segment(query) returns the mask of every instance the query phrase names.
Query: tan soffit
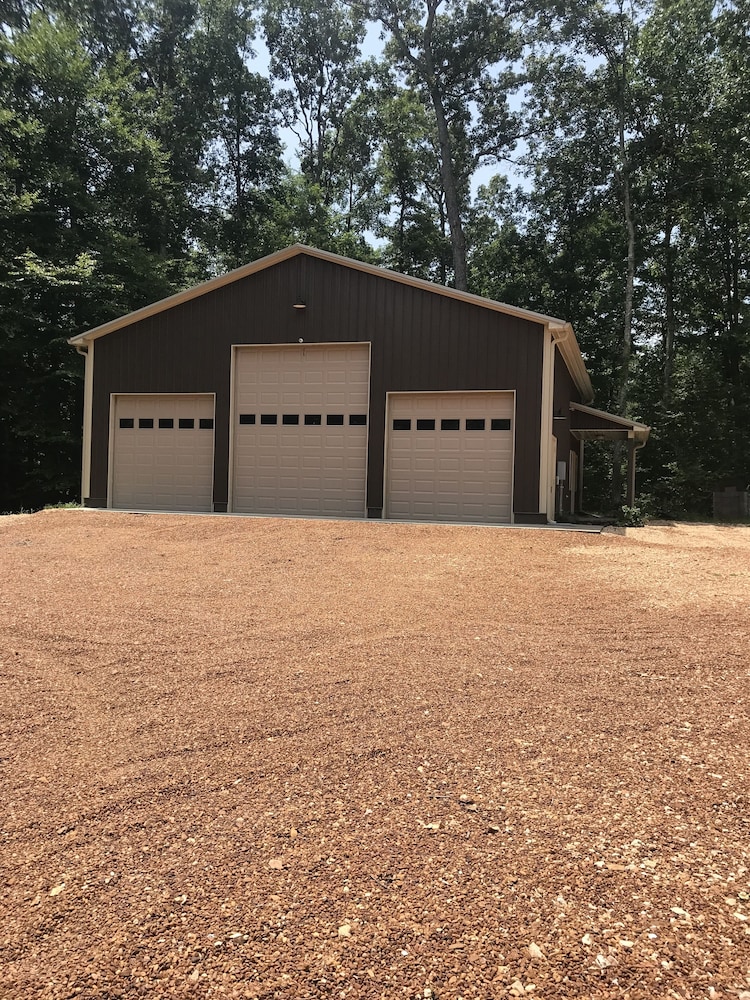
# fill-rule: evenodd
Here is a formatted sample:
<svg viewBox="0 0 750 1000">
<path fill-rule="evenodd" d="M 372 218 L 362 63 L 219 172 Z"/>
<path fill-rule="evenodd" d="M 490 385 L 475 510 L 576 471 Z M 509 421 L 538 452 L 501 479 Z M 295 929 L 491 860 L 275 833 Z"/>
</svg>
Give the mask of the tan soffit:
<svg viewBox="0 0 750 1000">
<path fill-rule="evenodd" d="M 593 389 L 571 326 L 564 320 L 492 300 L 338 255 L 299 244 L 295 244 L 285 249 L 274 253 L 220 276 L 115 319 L 69 339 L 68 344 L 79 346 L 220 288 L 298 255 L 303 254 L 468 303 L 543 325 L 554 333 L 560 350 L 572 377 L 586 402 L 593 400 Z"/>
</svg>

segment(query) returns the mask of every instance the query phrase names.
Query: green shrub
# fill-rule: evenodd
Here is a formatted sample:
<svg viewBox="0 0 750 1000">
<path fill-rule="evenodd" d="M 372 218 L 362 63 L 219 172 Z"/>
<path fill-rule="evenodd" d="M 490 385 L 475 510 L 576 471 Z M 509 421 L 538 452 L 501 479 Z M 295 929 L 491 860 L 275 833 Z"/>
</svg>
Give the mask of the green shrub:
<svg viewBox="0 0 750 1000">
<path fill-rule="evenodd" d="M 618 524 L 627 527 L 641 527 L 645 525 L 645 518 L 641 506 L 633 506 L 623 505 L 621 508 L 621 515 L 618 519 Z"/>
</svg>

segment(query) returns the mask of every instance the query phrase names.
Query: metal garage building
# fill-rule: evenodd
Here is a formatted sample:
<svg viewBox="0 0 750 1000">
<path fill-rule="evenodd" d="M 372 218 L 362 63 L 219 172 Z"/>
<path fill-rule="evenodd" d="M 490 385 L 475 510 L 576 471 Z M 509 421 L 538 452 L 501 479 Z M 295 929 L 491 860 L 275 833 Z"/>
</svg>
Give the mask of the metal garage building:
<svg viewBox="0 0 750 1000">
<path fill-rule="evenodd" d="M 647 440 L 648 427 L 591 409 L 592 387 L 571 326 L 567 322 L 298 245 L 70 339 L 86 358 L 82 495 L 85 505 L 121 509 L 221 512 L 498 523 L 553 521 L 557 509 L 576 510 L 583 465 L 583 442 L 589 438 L 620 438 L 628 443 L 630 459 L 629 495 L 634 488 L 635 451 Z"/>
</svg>

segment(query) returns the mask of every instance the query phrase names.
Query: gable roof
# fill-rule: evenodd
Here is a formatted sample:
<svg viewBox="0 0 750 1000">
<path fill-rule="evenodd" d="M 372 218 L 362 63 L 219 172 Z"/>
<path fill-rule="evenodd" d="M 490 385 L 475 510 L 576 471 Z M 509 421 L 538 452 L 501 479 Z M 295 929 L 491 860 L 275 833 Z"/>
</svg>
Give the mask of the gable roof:
<svg viewBox="0 0 750 1000">
<path fill-rule="evenodd" d="M 301 254 L 320 259 L 461 301 L 540 324 L 552 333 L 575 383 L 587 403 L 593 398 L 593 389 L 571 325 L 564 320 L 462 291 L 301 244 L 294 244 L 227 273 L 170 296 L 70 338 L 67 342 L 73 346 L 82 345 L 196 298 Z"/>
</svg>

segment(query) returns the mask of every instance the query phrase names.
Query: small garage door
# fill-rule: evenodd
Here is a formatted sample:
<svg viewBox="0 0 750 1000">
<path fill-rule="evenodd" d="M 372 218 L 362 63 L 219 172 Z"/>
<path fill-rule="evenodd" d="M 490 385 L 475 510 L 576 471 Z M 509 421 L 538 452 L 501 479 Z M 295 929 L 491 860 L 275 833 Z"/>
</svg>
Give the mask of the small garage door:
<svg viewBox="0 0 750 1000">
<path fill-rule="evenodd" d="M 346 517 L 362 517 L 365 513 L 368 405 L 369 401 L 369 345 L 363 344 L 238 347 L 235 356 L 232 505 L 233 512 Z"/>
<path fill-rule="evenodd" d="M 386 516 L 396 519 L 450 521 L 484 523 L 510 523 L 512 507 L 514 393 L 508 392 L 471 392 L 467 393 L 395 393 L 389 395 L 387 441 L 387 487 Z"/>
<path fill-rule="evenodd" d="M 111 483 L 111 506 L 118 509 L 186 511 L 211 511 L 213 491 L 214 399 L 211 395 L 180 395 L 120 395 L 114 397 L 114 417 Z"/>
</svg>

